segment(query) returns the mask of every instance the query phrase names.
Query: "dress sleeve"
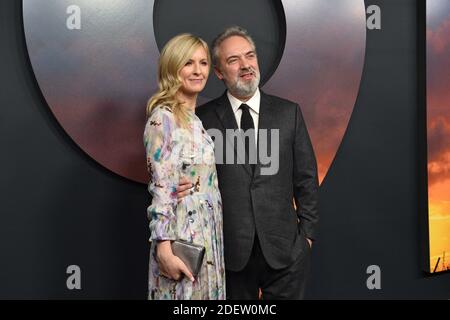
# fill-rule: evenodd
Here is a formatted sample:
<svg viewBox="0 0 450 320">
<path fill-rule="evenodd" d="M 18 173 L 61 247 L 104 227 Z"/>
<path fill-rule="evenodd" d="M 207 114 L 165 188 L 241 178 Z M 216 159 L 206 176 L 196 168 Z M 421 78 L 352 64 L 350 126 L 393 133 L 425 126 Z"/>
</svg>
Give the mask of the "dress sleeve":
<svg viewBox="0 0 450 320">
<path fill-rule="evenodd" d="M 152 201 L 147 210 L 147 215 L 150 221 L 150 230 L 151 234 L 150 241 L 159 240 L 176 240 L 176 207 L 177 203 L 176 188 L 179 182 L 179 172 L 177 166 L 178 162 L 175 146 L 177 142 L 173 133 L 176 128 L 176 124 L 172 113 L 158 108 L 153 112 L 146 125 L 144 133 L 144 145 L 146 150 L 147 166 L 150 176 L 150 181 L 148 185 L 148 190 L 152 197 Z"/>
</svg>

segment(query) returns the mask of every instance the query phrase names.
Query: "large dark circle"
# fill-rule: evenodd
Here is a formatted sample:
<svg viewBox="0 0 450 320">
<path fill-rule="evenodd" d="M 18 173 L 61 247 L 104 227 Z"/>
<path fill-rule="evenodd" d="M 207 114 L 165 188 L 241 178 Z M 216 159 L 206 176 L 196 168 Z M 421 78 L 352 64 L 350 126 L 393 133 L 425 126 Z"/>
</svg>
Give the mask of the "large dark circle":
<svg viewBox="0 0 450 320">
<path fill-rule="evenodd" d="M 227 25 L 241 25 L 249 30 L 255 40 L 262 70 L 262 89 L 266 92 L 300 103 L 318 160 L 319 176 L 325 176 L 342 138 L 349 120 L 358 91 L 364 61 L 366 22 L 364 0 L 340 0 L 338 5 L 328 0 L 284 0 L 280 1 L 250 0 L 205 1 L 171 0 L 158 1 L 150 0 L 113 0 L 103 1 L 81 0 L 23 0 L 23 19 L 26 42 L 32 68 L 42 93 L 57 121 L 80 148 L 107 169 L 132 180 L 147 183 L 148 177 L 142 140 L 146 101 L 157 89 L 157 70 L 159 49 L 172 36 L 181 32 L 193 32 L 209 41 Z M 199 105 L 221 94 L 224 89 L 212 74 L 207 91 L 196 101 Z M 81 23 L 79 29 L 68 28 L 67 23 L 73 16 L 68 7 L 78 7 Z"/>
<path fill-rule="evenodd" d="M 283 7 L 280 0 L 229 0 L 225 1 L 219 0 L 197 0 L 193 1 L 183 0 L 155 0 L 153 12 L 153 22 L 156 42 L 160 51 L 164 45 L 169 39 L 178 34 L 188 32 L 199 36 L 210 44 L 216 35 L 228 26 L 237 25 L 246 28 L 254 39 L 258 52 L 258 56 L 261 73 L 261 85 L 265 84 L 275 72 L 283 54 L 286 37 L 286 25 Z M 226 87 L 211 72 L 205 89 L 201 94 L 208 98 L 214 98 L 222 94 Z"/>
</svg>

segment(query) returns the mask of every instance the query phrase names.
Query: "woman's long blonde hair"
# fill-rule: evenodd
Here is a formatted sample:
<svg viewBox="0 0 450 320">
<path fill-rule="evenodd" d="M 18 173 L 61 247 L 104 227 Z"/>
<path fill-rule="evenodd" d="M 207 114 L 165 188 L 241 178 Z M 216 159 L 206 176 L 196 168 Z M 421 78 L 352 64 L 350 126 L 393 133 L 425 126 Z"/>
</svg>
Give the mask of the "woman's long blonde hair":
<svg viewBox="0 0 450 320">
<path fill-rule="evenodd" d="M 160 55 L 158 69 L 158 83 L 159 89 L 149 100 L 147 104 L 146 113 L 148 118 L 155 107 L 163 105 L 169 107 L 174 114 L 175 118 L 181 126 L 186 126 L 188 119 L 187 109 L 181 106 L 183 102 L 177 99 L 176 95 L 182 84 L 178 74 L 193 55 L 195 51 L 200 47 L 204 48 L 207 54 L 208 64 L 211 65 L 211 60 L 208 45 L 204 40 L 191 34 L 185 33 L 174 37 L 166 43 Z"/>
</svg>

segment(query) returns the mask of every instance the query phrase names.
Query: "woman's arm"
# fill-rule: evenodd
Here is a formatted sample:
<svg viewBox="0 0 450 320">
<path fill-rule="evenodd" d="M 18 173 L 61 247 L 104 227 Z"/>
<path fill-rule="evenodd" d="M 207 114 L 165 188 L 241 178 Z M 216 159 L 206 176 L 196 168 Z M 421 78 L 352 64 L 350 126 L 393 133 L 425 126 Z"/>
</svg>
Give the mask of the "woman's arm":
<svg viewBox="0 0 450 320">
<path fill-rule="evenodd" d="M 176 188 L 179 178 L 179 171 L 177 167 L 179 162 L 178 155 L 174 150 L 177 150 L 176 141 L 174 133 L 177 127 L 173 114 L 166 110 L 156 109 L 148 120 L 144 132 L 144 144 L 146 151 L 147 161 L 147 165 L 151 178 L 148 189 L 153 198 L 151 204 L 148 208 L 147 213 L 150 220 L 150 229 L 151 235 L 150 239 L 157 242 L 157 256 L 161 274 L 172 279 L 178 280 L 183 272 L 193 282 L 193 277 L 185 265 L 178 257 L 174 256 L 171 249 L 170 242 L 177 239 L 176 230 L 177 221 L 176 212 L 177 201 Z"/>
</svg>

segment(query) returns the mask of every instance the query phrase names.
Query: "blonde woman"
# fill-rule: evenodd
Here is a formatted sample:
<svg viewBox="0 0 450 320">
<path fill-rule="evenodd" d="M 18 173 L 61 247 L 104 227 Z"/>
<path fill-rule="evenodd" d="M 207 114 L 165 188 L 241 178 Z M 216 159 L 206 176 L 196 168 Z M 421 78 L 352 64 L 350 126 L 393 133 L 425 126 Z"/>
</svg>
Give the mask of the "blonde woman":
<svg viewBox="0 0 450 320">
<path fill-rule="evenodd" d="M 195 110 L 198 93 L 202 91 L 206 83 L 210 69 L 210 56 L 207 44 L 201 39 L 189 34 L 181 34 L 171 39 L 164 47 L 160 56 L 158 73 L 159 89 L 150 99 L 147 106 L 147 121 L 144 133 L 144 143 L 146 150 L 148 170 L 150 174 L 148 189 L 152 197 L 152 202 L 148 209 L 151 236 L 149 282 L 149 299 L 225 299 L 225 274 L 223 250 L 222 219 L 222 206 L 214 160 L 213 142 L 195 114 Z M 200 271 L 195 279 L 181 259 L 173 254 L 170 243 L 175 240 L 182 240 L 205 247 L 206 251 Z M 177 202 L 176 190 L 180 178 L 189 178 L 192 184 L 191 194 Z"/>
</svg>

